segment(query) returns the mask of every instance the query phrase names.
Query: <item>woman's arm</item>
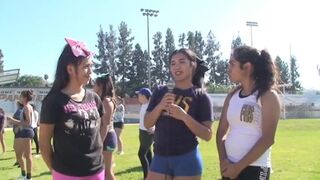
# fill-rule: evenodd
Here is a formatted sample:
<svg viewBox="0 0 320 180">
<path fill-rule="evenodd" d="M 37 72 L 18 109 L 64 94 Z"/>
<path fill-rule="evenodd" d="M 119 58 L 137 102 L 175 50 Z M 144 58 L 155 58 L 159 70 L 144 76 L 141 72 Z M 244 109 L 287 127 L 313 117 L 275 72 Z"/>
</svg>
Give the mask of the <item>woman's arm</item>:
<svg viewBox="0 0 320 180">
<path fill-rule="evenodd" d="M 225 139 L 229 128 L 229 124 L 227 120 L 227 112 L 230 100 L 232 96 L 232 94 L 228 94 L 228 95 L 225 100 L 222 111 L 220 117 L 219 123 L 216 134 L 216 144 L 218 152 L 220 164 L 220 173 L 222 174 L 224 171 L 229 162 L 226 151 L 225 146 Z"/>
<path fill-rule="evenodd" d="M 25 124 L 23 125 L 31 125 L 32 121 L 32 117 L 33 109 L 31 106 L 32 105 L 28 105 L 24 108 L 25 118 L 26 116 L 25 121 L 20 121 L 23 123 Z"/>
<path fill-rule="evenodd" d="M 25 116 L 25 121 L 21 121 L 16 119 L 12 117 L 7 117 L 7 119 L 11 124 L 19 126 L 26 126 L 31 125 L 31 118 L 32 108 L 31 108 L 27 106 L 25 108 L 24 106 L 23 112 Z"/>
<path fill-rule="evenodd" d="M 188 112 L 187 108 L 183 109 L 179 105 L 175 104 L 171 104 L 169 110 L 169 115 L 175 119 L 178 120 L 183 121 L 184 123 L 189 129 L 193 134 L 202 139 L 208 141 L 212 138 L 212 128 L 211 130 L 213 117 L 212 114 L 213 114 L 212 109 L 212 104 L 209 98 L 206 94 L 204 94 L 198 97 L 201 98 L 196 101 L 200 101 L 202 105 L 201 106 L 199 102 L 194 105 L 198 104 L 198 107 L 194 107 L 196 108 L 196 116 L 194 117 L 190 116 L 187 112 Z"/>
<path fill-rule="evenodd" d="M 21 126 L 19 125 L 23 125 L 23 121 L 22 123 L 21 121 L 16 119 L 12 117 L 7 117 L 7 121 L 14 125 Z"/>
<path fill-rule="evenodd" d="M 102 103 L 105 111 L 101 118 L 101 122 L 100 133 L 102 141 L 104 141 L 105 138 L 108 132 L 108 128 L 111 122 L 114 108 L 114 105 L 111 99 L 109 98 L 105 98 Z"/>
<path fill-rule="evenodd" d="M 148 129 L 154 126 L 160 116 L 163 111 L 168 111 L 169 105 L 174 103 L 175 97 L 175 95 L 171 93 L 166 93 L 159 104 L 150 112 L 146 112 L 145 116 L 144 125 L 147 129 Z"/>
<path fill-rule="evenodd" d="M 52 164 L 53 150 L 51 142 L 52 136 L 53 138 L 54 129 L 55 125 L 53 124 L 48 124 L 40 123 L 39 143 L 40 147 L 40 151 L 43 158 L 46 164 L 50 171 L 52 170 Z"/>
<path fill-rule="evenodd" d="M 226 97 L 220 117 L 219 123 L 216 134 L 216 144 L 219 156 L 220 161 L 227 159 L 227 157 L 224 143 L 225 143 L 226 134 L 227 134 L 229 128 L 229 124 L 227 120 L 227 112 L 229 104 L 231 98 L 231 94 L 230 94 Z"/>
<path fill-rule="evenodd" d="M 274 143 L 274 139 L 278 122 L 280 115 L 280 101 L 277 92 L 273 91 L 268 91 L 261 97 L 262 111 L 262 136 L 252 148 L 239 162 L 232 165 L 231 166 L 230 171 L 226 172 L 226 176 L 231 178 L 235 177 L 246 167 L 256 160 Z"/>
<path fill-rule="evenodd" d="M 123 104 L 121 104 L 121 110 L 122 108 L 121 115 L 121 120 L 124 120 L 125 114 L 125 108 Z"/>
<path fill-rule="evenodd" d="M 182 120 L 185 124 L 192 132 L 194 134 L 198 137 L 204 140 L 209 141 L 212 137 L 212 128 L 211 130 L 212 124 L 212 120 L 211 122 L 208 118 L 208 121 L 203 121 L 201 124 L 188 114 L 186 113 L 184 116 L 186 117 L 184 118 L 179 119 Z M 182 108 L 180 107 L 176 105 L 177 107 L 178 108 Z M 173 109 L 170 109 L 170 113 L 171 115 L 171 110 Z M 177 117 L 176 119 L 178 119 Z"/>
</svg>

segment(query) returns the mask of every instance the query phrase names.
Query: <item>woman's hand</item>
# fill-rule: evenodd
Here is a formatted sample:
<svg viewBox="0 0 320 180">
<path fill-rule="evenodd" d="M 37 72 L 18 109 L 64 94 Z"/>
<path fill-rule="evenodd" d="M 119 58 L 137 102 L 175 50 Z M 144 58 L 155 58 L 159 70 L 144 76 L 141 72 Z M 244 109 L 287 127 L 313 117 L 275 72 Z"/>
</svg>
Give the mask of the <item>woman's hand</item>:
<svg viewBox="0 0 320 180">
<path fill-rule="evenodd" d="M 12 123 L 14 123 L 14 119 L 11 117 L 7 117 L 7 122 Z"/>
<path fill-rule="evenodd" d="M 223 174 L 227 169 L 227 167 L 232 163 L 227 159 L 223 159 L 225 160 L 220 161 L 220 172 L 222 176 Z"/>
<path fill-rule="evenodd" d="M 228 177 L 232 179 L 233 179 L 237 178 L 240 173 L 242 170 L 239 165 L 239 164 L 236 163 L 236 164 L 229 163 L 225 168 L 225 169 L 222 174 L 224 177 Z"/>
<path fill-rule="evenodd" d="M 170 104 L 169 107 L 168 111 L 169 115 L 170 116 L 174 118 L 179 120 L 184 121 L 186 118 L 187 113 L 179 106 L 175 104 Z"/>
<path fill-rule="evenodd" d="M 161 110 L 169 112 L 170 105 L 174 104 L 175 98 L 175 94 L 171 93 L 166 93 L 158 105 L 159 107 L 160 105 Z"/>
</svg>

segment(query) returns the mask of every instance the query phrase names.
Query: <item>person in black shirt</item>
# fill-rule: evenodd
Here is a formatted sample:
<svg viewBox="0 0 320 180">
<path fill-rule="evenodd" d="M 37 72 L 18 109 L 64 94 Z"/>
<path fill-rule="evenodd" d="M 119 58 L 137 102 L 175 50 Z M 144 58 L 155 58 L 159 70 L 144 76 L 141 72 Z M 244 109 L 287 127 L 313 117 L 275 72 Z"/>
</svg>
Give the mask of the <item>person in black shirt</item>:
<svg viewBox="0 0 320 180">
<path fill-rule="evenodd" d="M 202 169 L 202 162 L 200 153 L 197 147 L 198 143 L 197 137 L 209 141 L 212 136 L 212 132 L 211 128 L 213 119 L 213 110 L 211 101 L 207 94 L 203 89 L 202 82 L 204 74 L 208 69 L 204 64 L 204 61 L 200 60 L 192 50 L 182 48 L 173 52 L 169 58 L 170 72 L 175 82 L 175 86 L 172 92 L 168 91 L 168 87 L 161 87 L 155 90 L 150 101 L 145 118 L 144 124 L 147 129 L 155 125 L 155 130 L 154 157 L 151 164 L 150 170 L 147 177 L 148 180 L 161 179 L 201 179 Z"/>
<path fill-rule="evenodd" d="M 93 61 L 91 60 L 92 54 L 83 43 L 70 39 L 66 38 L 67 44 L 64 48 L 60 56 L 58 61 L 54 83 L 50 91 L 43 101 L 40 116 L 40 147 L 41 153 L 46 164 L 52 173 L 53 180 L 63 179 L 74 180 L 104 180 L 104 166 L 102 152 L 102 142 L 100 134 L 101 117 L 104 112 L 100 97 L 95 93 L 84 88 L 91 78 Z"/>
</svg>

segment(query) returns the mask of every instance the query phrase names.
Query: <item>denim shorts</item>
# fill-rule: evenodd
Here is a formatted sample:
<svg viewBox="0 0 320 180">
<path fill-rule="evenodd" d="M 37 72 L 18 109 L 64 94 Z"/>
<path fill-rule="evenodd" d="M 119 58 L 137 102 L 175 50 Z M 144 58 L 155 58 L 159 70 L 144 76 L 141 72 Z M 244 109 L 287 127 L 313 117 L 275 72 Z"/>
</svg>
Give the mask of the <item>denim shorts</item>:
<svg viewBox="0 0 320 180">
<path fill-rule="evenodd" d="M 30 127 L 16 127 L 18 128 L 17 130 L 17 134 L 16 132 L 15 138 L 28 138 L 32 139 L 34 136 L 34 132 L 32 128 Z"/>
<path fill-rule="evenodd" d="M 155 154 L 150 167 L 150 171 L 162 174 L 166 174 L 174 177 L 181 176 L 197 176 L 202 174 L 202 161 L 199 149 L 195 147 L 195 149 L 187 153 L 181 155 L 173 156 L 163 156 L 157 155 Z"/>
<path fill-rule="evenodd" d="M 111 151 L 111 152 L 115 150 L 117 146 L 117 136 L 114 130 L 111 130 L 108 132 L 103 144 L 103 150 L 106 151 Z"/>
</svg>

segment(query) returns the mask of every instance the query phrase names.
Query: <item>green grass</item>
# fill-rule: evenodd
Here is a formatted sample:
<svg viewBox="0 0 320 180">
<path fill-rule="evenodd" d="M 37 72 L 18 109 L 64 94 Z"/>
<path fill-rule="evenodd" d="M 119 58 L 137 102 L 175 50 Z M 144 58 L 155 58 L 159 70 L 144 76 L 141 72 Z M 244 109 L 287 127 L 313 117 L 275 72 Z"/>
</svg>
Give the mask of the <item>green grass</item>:
<svg viewBox="0 0 320 180">
<path fill-rule="evenodd" d="M 272 180 L 316 180 L 320 179 L 320 119 L 301 119 L 299 120 L 284 120 L 280 121 L 277 132 L 275 145 L 273 146 L 272 155 L 273 172 L 271 176 Z M 125 154 L 121 156 L 116 155 L 115 158 L 116 165 L 115 170 L 116 178 L 119 180 L 140 180 L 142 176 L 142 172 L 137 154 L 138 146 L 138 125 L 126 125 L 123 134 L 125 146 Z M 214 138 L 209 142 L 201 142 L 200 146 L 204 164 L 204 172 L 202 180 L 211 180 L 220 178 L 218 169 L 219 167 L 216 147 Z M 13 137 L 10 129 L 5 133 L 8 152 L 4 155 L 0 153 L 0 179 L 13 179 L 19 175 L 19 169 L 12 166 L 15 160 L 12 148 Z M 34 158 L 33 179 L 38 180 L 52 179 L 44 163 L 41 158 Z M 215 129 L 217 125 L 217 121 L 214 124 Z"/>
</svg>

